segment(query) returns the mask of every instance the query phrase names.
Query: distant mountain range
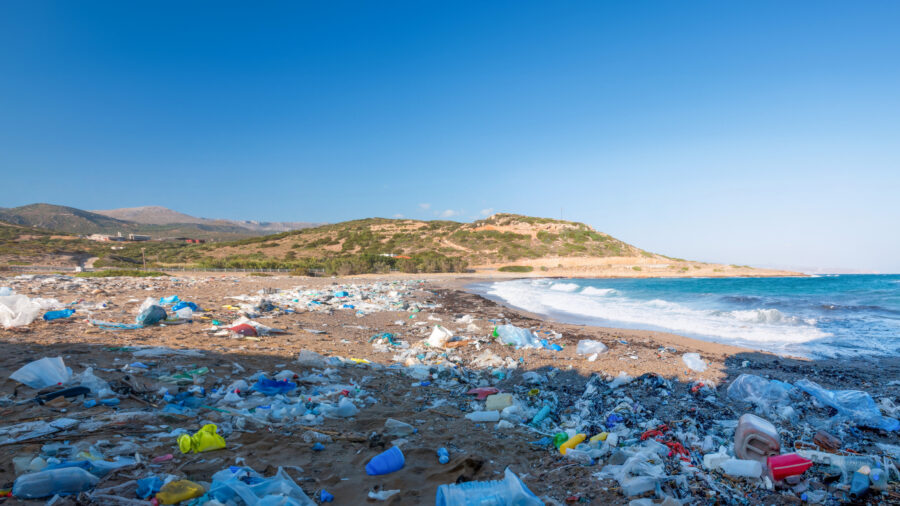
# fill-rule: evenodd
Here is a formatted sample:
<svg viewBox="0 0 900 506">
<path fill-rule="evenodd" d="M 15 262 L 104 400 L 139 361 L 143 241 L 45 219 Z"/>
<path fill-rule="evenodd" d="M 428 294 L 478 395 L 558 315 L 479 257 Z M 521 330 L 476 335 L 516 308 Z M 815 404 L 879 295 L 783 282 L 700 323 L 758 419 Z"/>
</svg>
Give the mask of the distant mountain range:
<svg viewBox="0 0 900 506">
<path fill-rule="evenodd" d="M 32 204 L 14 208 L 0 208 L 0 221 L 12 224 L 82 235 L 97 234 L 145 234 L 157 238 L 189 237 L 204 239 L 229 240 L 314 227 L 316 223 L 296 222 L 267 222 L 220 220 L 195 217 L 159 206 L 153 206 L 93 211 L 86 211 L 70 207 L 47 204 Z"/>
</svg>

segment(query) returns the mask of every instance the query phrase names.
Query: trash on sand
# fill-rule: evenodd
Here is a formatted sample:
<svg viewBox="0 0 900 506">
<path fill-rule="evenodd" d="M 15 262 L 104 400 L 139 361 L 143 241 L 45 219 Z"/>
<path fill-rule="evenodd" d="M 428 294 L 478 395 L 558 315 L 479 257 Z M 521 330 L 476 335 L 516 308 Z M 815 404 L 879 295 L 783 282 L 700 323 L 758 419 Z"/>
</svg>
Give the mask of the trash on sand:
<svg viewBox="0 0 900 506">
<path fill-rule="evenodd" d="M 391 448 L 373 457 L 365 466 L 366 473 L 373 476 L 389 474 L 399 470 L 403 468 L 405 464 L 405 459 L 401 450 L 397 446 L 392 446 Z"/>
<path fill-rule="evenodd" d="M 448 341 L 453 338 L 452 332 L 439 325 L 435 325 L 434 329 L 429 337 L 425 342 L 428 346 L 435 348 L 443 348 Z"/>
<path fill-rule="evenodd" d="M 52 358 L 46 357 L 27 364 L 10 375 L 10 379 L 17 381 L 35 389 L 42 389 L 47 387 L 66 383 L 71 379 L 72 375 L 71 369 L 67 368 L 62 358 L 58 357 Z"/>
<path fill-rule="evenodd" d="M 435 500 L 435 506 L 471 506 L 483 504 L 498 504 L 522 506 L 543 506 L 543 502 L 507 467 L 504 473 L 504 479 L 495 481 L 486 481 L 482 482 L 472 481 L 460 483 L 439 485 Z"/>
<path fill-rule="evenodd" d="M 608 347 L 602 342 L 594 340 L 581 340 L 577 343 L 576 354 L 583 355 L 602 354 L 608 352 Z"/>
<path fill-rule="evenodd" d="M 707 368 L 707 364 L 703 361 L 698 353 L 686 353 L 682 355 L 682 360 L 689 369 L 696 372 L 704 372 Z"/>
<path fill-rule="evenodd" d="M 179 448 L 182 453 L 187 453 L 191 452 L 196 453 L 211 451 L 226 448 L 226 443 L 223 437 L 217 433 L 217 426 L 214 424 L 207 424 L 193 435 L 182 434 L 178 437 L 177 441 Z"/>
</svg>

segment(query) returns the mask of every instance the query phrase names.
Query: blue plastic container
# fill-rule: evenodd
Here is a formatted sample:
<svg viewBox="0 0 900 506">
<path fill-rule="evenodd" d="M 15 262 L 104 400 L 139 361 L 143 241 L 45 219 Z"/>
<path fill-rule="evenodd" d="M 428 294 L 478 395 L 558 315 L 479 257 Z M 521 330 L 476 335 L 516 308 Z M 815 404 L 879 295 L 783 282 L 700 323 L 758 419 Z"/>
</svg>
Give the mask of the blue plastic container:
<svg viewBox="0 0 900 506">
<path fill-rule="evenodd" d="M 401 450 L 398 447 L 394 446 L 389 449 L 374 457 L 366 464 L 365 469 L 368 475 L 376 476 L 379 475 L 390 474 L 403 468 L 405 464 L 405 459 Z"/>
<path fill-rule="evenodd" d="M 42 316 L 45 321 L 50 321 L 54 320 L 67 318 L 71 316 L 76 312 L 72 309 L 63 309 L 65 310 L 49 311 Z"/>
</svg>

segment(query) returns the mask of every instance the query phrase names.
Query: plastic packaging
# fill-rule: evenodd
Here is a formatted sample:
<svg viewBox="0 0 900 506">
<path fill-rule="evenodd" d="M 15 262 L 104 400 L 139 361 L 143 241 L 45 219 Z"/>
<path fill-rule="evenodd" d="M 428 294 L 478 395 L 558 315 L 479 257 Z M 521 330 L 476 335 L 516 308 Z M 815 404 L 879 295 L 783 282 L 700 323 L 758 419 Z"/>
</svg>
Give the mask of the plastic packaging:
<svg viewBox="0 0 900 506">
<path fill-rule="evenodd" d="M 320 491 L 319 499 L 321 503 L 329 503 L 334 501 L 334 495 L 331 494 L 324 489 Z"/>
<path fill-rule="evenodd" d="M 194 302 L 184 301 L 180 301 L 173 305 L 172 310 L 177 312 L 178 311 L 185 308 L 189 308 L 193 311 L 198 311 L 198 306 Z"/>
<path fill-rule="evenodd" d="M 435 325 L 431 335 L 425 342 L 429 347 L 438 348 L 443 348 L 444 346 L 453 336 L 452 332 L 439 325 Z"/>
<path fill-rule="evenodd" d="M 689 369 L 696 372 L 703 372 L 707 369 L 707 365 L 702 359 L 698 353 L 686 353 L 682 355 L 682 360 Z"/>
<path fill-rule="evenodd" d="M 192 309 L 188 307 L 184 307 L 175 311 L 175 316 L 180 319 L 188 320 L 192 320 L 193 313 Z"/>
<path fill-rule="evenodd" d="M 581 355 L 591 355 L 595 353 L 602 354 L 608 352 L 608 347 L 602 342 L 594 340 L 581 340 L 577 343 L 576 354 Z"/>
<path fill-rule="evenodd" d="M 826 389 L 811 380 L 804 379 L 796 382 L 796 386 L 816 399 L 820 402 L 837 410 L 836 420 L 850 420 L 859 425 L 891 432 L 900 430 L 900 423 L 897 419 L 883 416 L 873 398 L 866 392 L 855 390 L 844 390 L 834 391 Z"/>
<path fill-rule="evenodd" d="M 440 463 L 442 464 L 446 464 L 448 463 L 450 458 L 448 450 L 446 448 L 442 447 L 437 450 L 437 455 Z"/>
<path fill-rule="evenodd" d="M 776 380 L 767 380 L 758 376 L 747 374 L 742 374 L 727 387 L 727 396 L 733 399 L 754 404 L 764 413 L 768 413 L 770 409 L 776 406 L 790 404 L 791 396 L 795 391 L 793 385 Z"/>
<path fill-rule="evenodd" d="M 879 468 L 875 468 L 870 471 L 869 475 L 871 483 L 871 488 L 880 491 L 886 490 L 888 482 L 888 473 L 885 469 Z"/>
<path fill-rule="evenodd" d="M 439 486 L 436 495 L 435 506 L 472 506 L 495 505 L 536 506 L 544 505 L 508 467 L 505 471 L 503 480 L 479 482 L 467 482 L 456 484 L 447 484 Z"/>
<path fill-rule="evenodd" d="M 586 434 L 580 433 L 570 438 L 563 443 L 559 446 L 559 450 L 562 455 L 566 455 L 567 451 L 575 447 L 579 444 L 586 439 Z"/>
<path fill-rule="evenodd" d="M 272 396 L 286 393 L 296 389 L 297 384 L 289 381 L 280 381 L 268 379 L 264 376 L 260 376 L 257 382 L 251 388 L 256 391 L 268 396 Z"/>
<path fill-rule="evenodd" d="M 59 495 L 75 494 L 91 489 L 99 482 L 99 478 L 79 467 L 68 467 L 48 470 L 19 476 L 15 481 L 12 491 L 13 496 L 22 499 L 35 499 Z"/>
<path fill-rule="evenodd" d="M 533 426 L 539 425 L 550 413 L 551 409 L 549 405 L 544 405 L 535 415 L 532 419 L 529 424 Z"/>
<path fill-rule="evenodd" d="M 767 465 L 770 475 L 774 481 L 782 480 L 787 477 L 802 474 L 813 465 L 812 461 L 804 458 L 797 454 L 782 454 L 784 455 L 771 456 L 767 458 Z"/>
<path fill-rule="evenodd" d="M 139 498 L 144 499 L 148 499 L 155 494 L 160 491 L 163 485 L 163 481 L 158 477 L 154 476 L 140 479 L 137 480 L 137 488 L 136 493 Z"/>
<path fill-rule="evenodd" d="M 226 443 L 223 437 L 217 433 L 217 426 L 214 424 L 207 424 L 192 436 L 185 434 L 180 435 L 177 440 L 179 448 L 182 453 L 187 453 L 191 452 L 196 453 L 211 451 L 226 448 Z"/>
<path fill-rule="evenodd" d="M 58 357 L 52 358 L 46 357 L 27 364 L 10 375 L 11 379 L 35 389 L 42 389 L 47 387 L 65 383 L 71 379 L 72 373 L 71 369 L 67 368 L 62 358 Z"/>
<path fill-rule="evenodd" d="M 148 326 L 153 325 L 167 319 L 167 313 L 163 307 L 156 305 L 151 305 L 139 313 L 135 320 L 136 323 L 141 325 Z"/>
<path fill-rule="evenodd" d="M 760 478 L 762 471 L 762 466 L 759 461 L 755 460 L 734 459 L 730 459 L 723 462 L 719 466 L 726 475 L 737 477 Z"/>
<path fill-rule="evenodd" d="M 180 301 L 180 299 L 178 295 L 170 295 L 172 296 L 162 297 L 159 300 L 159 305 L 169 304 L 176 303 Z"/>
<path fill-rule="evenodd" d="M 342 397 L 337 406 L 327 407 L 323 407 L 323 412 L 326 416 L 334 418 L 346 418 L 354 416 L 358 413 L 359 409 L 355 405 L 348 397 Z"/>
<path fill-rule="evenodd" d="M 499 421 L 500 417 L 500 413 L 495 410 L 493 411 L 476 411 L 465 415 L 465 418 L 475 422 L 494 422 Z"/>
<path fill-rule="evenodd" d="M 513 403 L 513 398 L 512 394 L 506 393 L 501 394 L 494 394 L 487 397 L 485 407 L 485 411 L 495 411 L 493 410 L 501 411 L 507 407 L 511 406 Z"/>
<path fill-rule="evenodd" d="M 0 297 L 5 297 L 13 295 L 14 293 L 10 287 L 7 287 L 3 286 L 5 287 L 0 287 Z"/>
<path fill-rule="evenodd" d="M 519 348 L 540 348 L 541 345 L 539 341 L 530 330 L 516 327 L 512 325 L 500 325 L 494 329 L 494 335 L 498 337 L 503 344 L 513 345 Z"/>
<path fill-rule="evenodd" d="M 384 435 L 391 436 L 400 437 L 415 433 L 416 429 L 412 425 L 390 418 L 384 424 L 385 428 Z"/>
<path fill-rule="evenodd" d="M 755 415 L 747 413 L 741 416 L 735 434 L 734 454 L 740 459 L 751 459 L 756 460 L 763 464 L 769 455 L 777 455 L 780 451 L 780 438 L 776 429 L 773 424 Z"/>
<path fill-rule="evenodd" d="M 10 295 L 6 296 L 0 296 L 0 325 L 7 328 L 29 325 L 37 318 L 41 311 L 41 307 L 26 296 L 24 295 Z"/>
<path fill-rule="evenodd" d="M 75 314 L 75 310 L 71 309 L 62 309 L 64 310 L 49 311 L 43 315 L 43 320 L 48 321 L 67 318 Z"/>
<path fill-rule="evenodd" d="M 375 456 L 365 465 L 366 474 L 375 476 L 379 475 L 390 474 L 403 468 L 405 464 L 405 459 L 401 450 L 397 446 L 392 446 L 391 448 Z"/>
<path fill-rule="evenodd" d="M 718 452 L 704 455 L 703 458 L 703 464 L 704 468 L 711 471 L 716 469 L 720 467 L 722 463 L 726 461 L 731 459 L 731 458 L 726 451 L 725 447 L 721 447 Z"/>
<path fill-rule="evenodd" d="M 188 480 L 179 480 L 165 484 L 156 495 L 159 504 L 168 505 L 174 504 L 204 495 L 205 489 L 200 485 Z"/>
<path fill-rule="evenodd" d="M 870 486 L 870 476 L 859 471 L 855 471 L 852 477 L 850 485 L 850 497 L 855 500 L 860 499 L 867 494 Z"/>
</svg>

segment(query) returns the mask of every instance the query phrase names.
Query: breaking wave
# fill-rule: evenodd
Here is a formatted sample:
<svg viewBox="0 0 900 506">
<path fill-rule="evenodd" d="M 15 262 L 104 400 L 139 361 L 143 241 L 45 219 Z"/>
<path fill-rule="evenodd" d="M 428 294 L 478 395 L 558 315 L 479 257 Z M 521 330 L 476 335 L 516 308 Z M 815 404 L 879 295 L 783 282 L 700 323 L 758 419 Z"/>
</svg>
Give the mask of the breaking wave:
<svg viewBox="0 0 900 506">
<path fill-rule="evenodd" d="M 625 296 L 621 292 L 610 288 L 584 287 L 579 293 L 574 292 L 581 286 L 575 283 L 549 282 L 545 280 L 517 280 L 494 283 L 488 287 L 487 294 L 528 311 L 565 320 L 596 324 L 670 331 L 686 335 L 776 351 L 784 346 L 819 339 L 831 335 L 816 327 L 816 320 L 785 314 L 777 309 L 767 308 L 725 311 L 718 309 L 697 307 L 659 298 L 647 300 Z"/>
</svg>

